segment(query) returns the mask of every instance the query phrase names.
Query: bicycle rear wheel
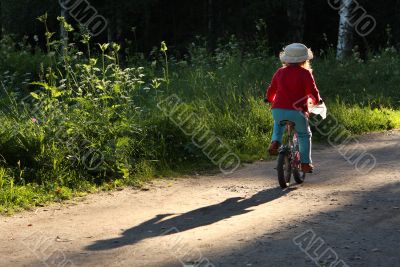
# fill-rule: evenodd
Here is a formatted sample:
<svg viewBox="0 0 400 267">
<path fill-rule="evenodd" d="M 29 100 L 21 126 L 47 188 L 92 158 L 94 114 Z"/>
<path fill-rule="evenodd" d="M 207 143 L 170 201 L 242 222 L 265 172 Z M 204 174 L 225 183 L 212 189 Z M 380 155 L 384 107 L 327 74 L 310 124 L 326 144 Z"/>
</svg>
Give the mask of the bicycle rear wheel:
<svg viewBox="0 0 400 267">
<path fill-rule="evenodd" d="M 283 152 L 279 154 L 278 161 L 277 172 L 278 170 L 278 180 L 281 187 L 281 188 L 285 189 L 285 188 L 289 187 L 292 173 L 292 170 L 289 155 L 287 152 Z"/>
</svg>

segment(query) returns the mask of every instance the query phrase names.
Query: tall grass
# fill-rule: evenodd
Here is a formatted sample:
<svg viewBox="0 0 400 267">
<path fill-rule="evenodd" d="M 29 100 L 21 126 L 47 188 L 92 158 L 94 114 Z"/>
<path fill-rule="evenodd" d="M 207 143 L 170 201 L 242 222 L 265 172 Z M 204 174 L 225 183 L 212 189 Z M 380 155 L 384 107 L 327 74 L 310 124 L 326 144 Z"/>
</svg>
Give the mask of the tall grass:
<svg viewBox="0 0 400 267">
<path fill-rule="evenodd" d="M 276 57 L 265 54 L 265 42 L 256 41 L 259 46 L 250 53 L 233 37 L 225 43 L 221 43 L 213 53 L 209 53 L 201 40 L 190 45 L 187 56 L 179 60 L 170 55 L 165 42 L 159 51 L 153 53 L 153 60 L 147 62 L 136 55 L 129 55 L 133 60 L 123 69 L 119 64 L 118 52 L 121 48 L 116 44 L 90 45 L 89 35 L 81 35 L 75 43 L 82 42 L 83 51 L 74 43 L 62 49 L 62 43 L 54 39 L 48 34 L 48 51 L 22 57 L 27 51 L 9 43 L 8 53 L 17 56 L 7 57 L 0 65 L 2 71 L 11 70 L 3 75 L 0 119 L 2 123 L 0 138 L 0 212 L 9 212 L 18 207 L 27 208 L 50 201 L 66 199 L 84 192 L 91 192 L 100 188 L 113 188 L 122 185 L 138 185 L 149 178 L 199 170 L 212 166 L 208 159 L 176 125 L 157 108 L 157 102 L 174 93 L 181 98 L 189 110 L 193 112 L 244 161 L 253 161 L 266 157 L 266 148 L 270 142 L 273 121 L 269 107 L 263 104 L 264 93 L 273 74 L 280 65 Z M 392 129 L 400 126 L 399 97 L 397 90 L 400 68 L 400 56 L 388 49 L 364 62 L 357 58 L 338 64 L 333 56 L 317 59 L 314 64 L 315 74 L 320 90 L 332 114 L 346 130 L 353 134 Z M 35 81 L 28 86 L 24 72 L 36 73 Z M 28 66 L 31 70 L 17 70 L 16 66 Z M 7 76 L 15 76 L 11 81 L 3 78 Z M 316 135 L 316 139 L 325 140 L 323 136 Z"/>
</svg>

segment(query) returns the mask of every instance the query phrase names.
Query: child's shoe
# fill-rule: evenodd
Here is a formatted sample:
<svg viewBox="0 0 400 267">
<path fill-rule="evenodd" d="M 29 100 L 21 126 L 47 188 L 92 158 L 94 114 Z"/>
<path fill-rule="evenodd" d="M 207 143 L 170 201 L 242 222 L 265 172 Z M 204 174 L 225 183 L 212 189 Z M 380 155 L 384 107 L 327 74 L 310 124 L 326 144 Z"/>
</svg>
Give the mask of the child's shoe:
<svg viewBox="0 0 400 267">
<path fill-rule="evenodd" d="M 314 169 L 314 166 L 312 164 L 306 163 L 308 164 L 301 164 L 301 166 L 302 172 L 307 173 L 312 173 Z"/>
<path fill-rule="evenodd" d="M 273 141 L 269 147 L 268 151 L 271 156 L 277 156 L 279 154 L 279 150 L 280 144 L 278 141 Z"/>
</svg>

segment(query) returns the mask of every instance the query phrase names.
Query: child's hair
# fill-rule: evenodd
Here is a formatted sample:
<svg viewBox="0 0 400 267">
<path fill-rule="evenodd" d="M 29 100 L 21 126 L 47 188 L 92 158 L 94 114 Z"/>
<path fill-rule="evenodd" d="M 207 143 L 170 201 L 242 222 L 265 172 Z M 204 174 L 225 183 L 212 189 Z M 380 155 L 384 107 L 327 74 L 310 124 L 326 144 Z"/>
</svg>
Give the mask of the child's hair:
<svg viewBox="0 0 400 267">
<path fill-rule="evenodd" d="M 298 65 L 312 72 L 313 71 L 312 68 L 310 60 L 305 61 L 300 63 L 283 63 L 283 66 Z"/>
</svg>

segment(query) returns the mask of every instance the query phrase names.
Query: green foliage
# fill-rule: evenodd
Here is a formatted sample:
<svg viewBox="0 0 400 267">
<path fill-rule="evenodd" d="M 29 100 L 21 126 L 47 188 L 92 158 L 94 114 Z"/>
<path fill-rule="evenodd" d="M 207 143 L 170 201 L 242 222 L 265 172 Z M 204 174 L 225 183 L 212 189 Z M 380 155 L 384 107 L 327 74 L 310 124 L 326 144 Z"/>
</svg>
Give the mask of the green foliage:
<svg viewBox="0 0 400 267">
<path fill-rule="evenodd" d="M 27 79 L 31 79 L 39 74 L 40 67 L 41 65 L 46 66 L 50 63 L 48 56 L 42 53 L 39 48 L 31 45 L 25 37 L 20 41 L 16 43 L 16 36 L 8 35 L 0 39 L 0 80 L 4 83 L 10 83 L 13 85 L 19 85 Z"/>
<path fill-rule="evenodd" d="M 272 117 L 268 107 L 263 104 L 263 95 L 270 79 L 280 64 L 277 59 L 261 52 L 268 43 L 258 40 L 258 49 L 251 53 L 245 53 L 242 45 L 233 35 L 225 42 L 221 40 L 213 54 L 207 51 L 205 42 L 200 38 L 189 47 L 189 55 L 180 61 L 167 54 L 168 49 L 165 43 L 153 53 L 154 61 L 122 68 L 119 63 L 118 52 L 121 48 L 116 44 L 101 44 L 92 48 L 89 37 L 84 35 L 81 39 L 86 48 L 85 54 L 74 44 L 70 44 L 61 52 L 62 44 L 48 35 L 48 54 L 39 53 L 32 56 L 48 63 L 38 62 L 32 69 L 41 66 L 35 82 L 20 81 L 21 72 L 14 68 L 14 60 L 6 59 L 1 68 L 13 70 L 7 75 L 17 77 L 11 82 L 3 83 L 0 142 L 1 165 L 0 170 L 0 212 L 11 212 L 16 207 L 27 208 L 50 201 L 67 199 L 83 192 L 92 192 L 95 185 L 105 189 L 111 189 L 123 185 L 138 185 L 152 177 L 202 169 L 212 166 L 209 160 L 184 132 L 157 108 L 157 103 L 175 93 L 183 102 L 186 112 L 196 114 L 204 125 L 218 136 L 244 161 L 251 161 L 263 158 L 271 137 Z M 322 94 L 332 114 L 343 128 L 352 134 L 392 129 L 400 126 L 399 100 L 397 90 L 400 57 L 389 51 L 384 51 L 366 63 L 357 58 L 337 65 L 331 55 L 314 63 L 315 73 Z M 32 90 L 23 95 L 19 88 L 23 82 Z M 25 52 L 12 48 L 9 52 L 17 56 Z M 327 137 L 316 134 L 317 139 L 323 140 Z M 259 21 L 260 32 L 266 26 Z"/>
</svg>

